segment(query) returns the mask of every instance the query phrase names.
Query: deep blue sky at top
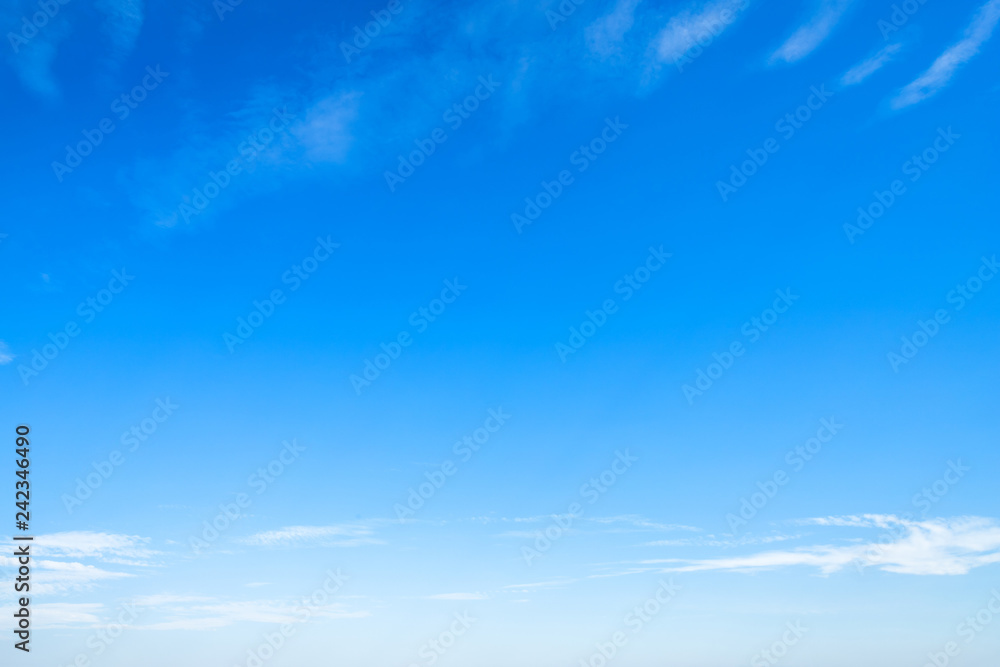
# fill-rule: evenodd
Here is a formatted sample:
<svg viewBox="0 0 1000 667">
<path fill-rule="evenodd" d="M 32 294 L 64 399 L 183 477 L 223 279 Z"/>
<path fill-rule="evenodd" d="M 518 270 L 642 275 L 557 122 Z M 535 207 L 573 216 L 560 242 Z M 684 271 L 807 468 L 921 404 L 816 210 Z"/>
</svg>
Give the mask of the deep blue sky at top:
<svg viewBox="0 0 1000 667">
<path fill-rule="evenodd" d="M 907 26 L 904 56 L 856 87 L 838 91 L 838 76 L 885 43 L 876 25 L 885 7 L 861 7 L 803 64 L 767 66 L 767 47 L 780 41 L 804 7 L 774 2 L 752 8 L 681 74 L 670 62 L 656 82 L 636 91 L 641 64 L 580 53 L 578 33 L 588 19 L 584 8 L 555 30 L 524 6 L 498 31 L 490 11 L 443 4 L 400 16 L 421 26 L 420 34 L 383 34 L 352 65 L 345 62 L 336 43 L 369 13 L 367 6 L 241 5 L 221 21 L 205 6 L 147 6 L 146 31 L 121 63 L 100 52 L 101 22 L 96 11 L 81 11 L 50 67 L 55 93 L 31 96 L 11 68 L 3 74 L 23 102 L 7 108 L 11 153 L 22 157 L 7 179 L 11 192 L 4 280 L 16 325 L 8 340 L 25 357 L 121 264 L 137 274 L 136 284 L 75 344 L 94 350 L 60 358 L 35 386 L 76 394 L 60 373 L 77 372 L 100 391 L 86 392 L 97 403 L 107 396 L 156 394 L 152 381 L 213 386 L 214 401 L 248 411 L 244 382 L 271 386 L 270 403 L 404 417 L 408 430 L 435 413 L 453 415 L 450 401 L 501 402 L 510 391 L 541 397 L 588 429 L 609 410 L 670 432 L 730 392 L 745 394 L 739 420 L 783 422 L 785 409 L 813 412 L 864 405 L 891 386 L 906 395 L 920 380 L 886 373 L 885 352 L 990 252 L 990 103 L 998 92 L 990 80 L 991 50 L 962 70 L 953 88 L 916 107 L 891 112 L 886 101 L 963 29 L 969 13 L 932 5 L 921 8 L 919 27 Z M 335 160 L 304 157 L 293 148 L 245 175 L 190 225 L 155 225 L 236 153 L 236 145 L 279 105 L 306 114 L 330 94 L 357 100 L 342 120 Z M 773 290 L 790 286 L 804 297 L 744 376 L 690 410 L 679 388 L 738 334 L 739 325 L 769 304 Z M 457 276 L 471 287 L 456 307 L 365 396 L 356 398 L 346 377 L 406 325 L 407 315 L 435 295 L 441 280 Z M 311 249 L 319 233 L 343 244 L 339 254 L 235 355 L 229 355 L 221 335 Z M 675 253 L 668 268 L 565 366 L 553 352 L 554 343 L 613 291 L 614 282 L 643 261 L 651 243 Z M 872 231 L 849 244 L 842 228 L 876 188 L 885 190 L 907 158 L 931 144 L 938 128 L 950 126 L 964 138 Z M 509 216 L 568 164 L 571 152 L 597 134 L 608 116 L 629 124 L 623 136 L 533 225 L 517 235 Z M 442 122 L 440 112 L 461 99 L 488 73 L 503 85 L 406 183 L 389 193 L 382 173 Z M 806 101 L 810 86 L 825 84 L 839 92 L 725 205 L 715 183 L 775 132 L 774 121 Z M 141 79 L 148 64 L 171 74 L 62 184 L 49 164 L 109 112 L 110 101 Z M 940 346 L 917 364 L 968 363 L 975 379 L 987 341 L 973 333 L 990 309 L 976 303 L 949 332 L 955 346 Z M 929 391 L 948 393 L 948 381 L 936 375 Z M 731 434 L 720 447 L 741 449 Z"/>
</svg>

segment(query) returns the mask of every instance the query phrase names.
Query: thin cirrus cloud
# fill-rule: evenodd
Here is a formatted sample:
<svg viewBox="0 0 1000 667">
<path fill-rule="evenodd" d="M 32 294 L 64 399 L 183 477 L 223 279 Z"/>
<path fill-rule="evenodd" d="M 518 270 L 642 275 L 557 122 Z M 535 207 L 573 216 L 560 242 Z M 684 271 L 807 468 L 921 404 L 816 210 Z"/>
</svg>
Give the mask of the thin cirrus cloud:
<svg viewBox="0 0 1000 667">
<path fill-rule="evenodd" d="M 5 365 L 11 362 L 16 356 L 11 352 L 9 347 L 7 343 L 3 341 L 0 341 L 0 365 Z"/>
<path fill-rule="evenodd" d="M 641 0 L 618 0 L 614 9 L 608 14 L 600 18 L 585 29 L 585 37 L 589 48 L 592 52 L 606 57 L 619 52 L 626 33 L 633 27 L 635 20 L 635 11 Z"/>
<path fill-rule="evenodd" d="M 98 0 L 94 6 L 105 15 L 104 30 L 111 40 L 112 44 L 112 54 L 115 60 L 119 60 L 127 55 L 133 50 L 144 22 L 144 0 Z"/>
<path fill-rule="evenodd" d="M 24 87 L 39 96 L 53 98 L 59 96 L 59 86 L 53 71 L 53 65 L 58 54 L 58 46 L 61 40 L 69 34 L 70 30 L 69 22 L 62 16 L 58 15 L 26 45 L 20 45 L 9 57 L 10 62 Z"/>
<path fill-rule="evenodd" d="M 699 38 L 704 40 L 705 36 L 718 37 L 733 21 L 734 14 L 746 6 L 748 0 L 720 0 L 683 10 L 671 18 L 655 38 L 653 45 L 658 62 L 673 62 L 680 58 L 690 49 L 699 44 Z"/>
<path fill-rule="evenodd" d="M 45 559 L 35 559 L 34 564 L 35 582 L 31 589 L 38 595 L 64 594 L 69 592 L 87 590 L 100 582 L 133 577 L 134 575 L 122 572 L 114 572 L 78 562 L 68 562 Z M 10 568 L 13 572 L 18 566 L 17 558 L 0 556 L 0 568 Z"/>
<path fill-rule="evenodd" d="M 354 547 L 384 543 L 372 537 L 373 532 L 369 527 L 353 525 L 333 525 L 331 526 L 295 526 L 285 527 L 278 530 L 261 532 L 244 539 L 244 543 L 249 545 L 270 547 L 279 546 L 317 546 Z"/>
<path fill-rule="evenodd" d="M 38 554 L 42 556 L 70 558 L 92 558 L 106 562 L 145 566 L 156 553 L 147 546 L 151 539 L 137 536 L 87 531 L 71 531 L 38 536 L 35 541 Z"/>
<path fill-rule="evenodd" d="M 72 31 L 78 16 L 71 17 L 73 9 L 62 9 L 60 1 L 60 11 L 54 15 L 26 42 L 18 36 L 11 42 L 12 50 L 9 60 L 25 88 L 40 96 L 53 98 L 59 95 L 59 85 L 52 68 L 59 54 L 59 45 Z M 110 41 L 110 57 L 113 64 L 122 61 L 134 48 L 144 22 L 144 0 L 98 0 L 94 7 L 104 15 L 103 29 Z M 20 23 L 22 18 L 19 14 L 23 11 L 30 16 L 31 10 L 13 3 L 0 16 L 0 20 L 5 24 Z M 17 33 L 9 32 L 8 37 Z"/>
<path fill-rule="evenodd" d="M 255 623 L 273 625 L 302 622 L 305 608 L 302 603 L 285 600 L 251 600 L 247 601 L 215 601 L 199 604 L 188 601 L 179 601 L 173 604 L 162 603 L 154 609 L 165 619 L 141 625 L 143 630 L 175 631 L 217 629 L 241 623 Z M 359 618 L 370 616 L 370 612 L 349 610 L 341 603 L 332 603 L 320 606 L 313 606 L 308 609 L 310 617 L 330 619 L 349 618 Z"/>
<path fill-rule="evenodd" d="M 853 3 L 853 0 L 823 0 L 818 10 L 806 23 L 802 25 L 770 56 L 770 63 L 784 63 L 788 64 L 798 61 L 810 54 L 829 36 Z"/>
<path fill-rule="evenodd" d="M 149 548 L 149 538 L 135 536 L 87 531 L 73 531 L 35 536 L 35 584 L 32 588 L 37 594 L 58 595 L 91 589 L 99 583 L 134 577 L 130 572 L 114 571 L 81 561 L 96 561 L 102 563 L 133 566 L 150 566 L 159 553 Z M 0 568 L 16 568 L 18 564 L 16 558 L 0 556 Z"/>
<path fill-rule="evenodd" d="M 856 85 L 861 83 L 895 58 L 902 48 L 902 43 L 894 43 L 888 45 L 881 49 L 874 55 L 860 62 L 845 73 L 840 79 L 841 85 L 846 87 Z"/>
<path fill-rule="evenodd" d="M 963 575 L 978 567 L 1000 562 L 1000 523 L 991 518 L 973 517 L 913 521 L 889 515 L 866 515 L 861 517 L 831 517 L 806 521 L 818 526 L 876 528 L 885 531 L 880 539 L 873 542 L 858 542 L 837 546 L 825 545 L 801 547 L 793 550 L 763 552 L 747 556 L 696 560 L 664 559 L 643 561 L 645 565 L 664 564 L 663 572 L 732 571 L 751 572 L 797 566 L 814 567 L 826 576 L 851 566 L 872 567 L 891 573 L 917 575 Z"/>
<path fill-rule="evenodd" d="M 34 622 L 37 627 L 50 628 L 89 627 L 98 627 L 105 607 L 100 603 L 41 603 L 35 605 L 35 615 Z"/>
<path fill-rule="evenodd" d="M 463 601 L 484 600 L 489 598 L 488 595 L 481 593 L 448 593 L 444 594 L 439 594 L 428 596 L 427 599 L 454 601 Z"/>
<path fill-rule="evenodd" d="M 963 38 L 945 50 L 926 71 L 901 90 L 890 104 L 895 109 L 900 109 L 920 102 L 934 95 L 947 85 L 960 67 L 978 54 L 983 44 L 991 38 L 1000 18 L 1000 0 L 989 0 L 979 8 L 965 32 Z"/>
</svg>

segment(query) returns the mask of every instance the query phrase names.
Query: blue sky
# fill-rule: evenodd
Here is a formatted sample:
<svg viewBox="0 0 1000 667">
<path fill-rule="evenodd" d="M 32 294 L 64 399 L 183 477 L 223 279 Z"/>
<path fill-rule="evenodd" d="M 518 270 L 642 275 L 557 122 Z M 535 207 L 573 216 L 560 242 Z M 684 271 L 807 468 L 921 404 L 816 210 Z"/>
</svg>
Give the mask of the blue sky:
<svg viewBox="0 0 1000 667">
<path fill-rule="evenodd" d="M 15 664 L 174 665 L 572 665 L 817 666 L 992 665 L 1000 645 L 1000 505 L 995 496 L 998 303 L 995 168 L 999 0 L 909 3 L 812 0 L 311 3 L 8 0 L 3 6 L 7 210 L 0 228 L 0 378 L 6 434 L 27 423 L 32 431 L 35 632 L 30 656 L 15 650 Z M 8 619 L 14 595 L 5 585 L 0 600 Z M 0 557 L 7 580 L 15 561 Z"/>
</svg>

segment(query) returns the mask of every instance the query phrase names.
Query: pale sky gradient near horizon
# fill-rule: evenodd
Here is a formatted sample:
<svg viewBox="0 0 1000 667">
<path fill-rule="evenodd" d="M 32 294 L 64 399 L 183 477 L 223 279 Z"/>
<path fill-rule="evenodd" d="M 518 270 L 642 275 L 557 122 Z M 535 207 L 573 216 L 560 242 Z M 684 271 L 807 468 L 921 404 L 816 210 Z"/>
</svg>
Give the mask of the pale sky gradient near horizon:
<svg viewBox="0 0 1000 667">
<path fill-rule="evenodd" d="M 811 0 L 428 2 L 73 0 L 65 4 L 11 0 L 3 4 L 7 211 L 0 224 L 0 426 L 11 449 L 18 423 L 32 428 L 33 635 L 30 655 L 11 649 L 13 549 L 0 555 L 3 664 L 124 667 L 209 666 L 428 665 L 480 667 L 596 664 L 616 632 L 624 638 L 608 666 L 922 667 L 954 641 L 956 667 L 993 667 L 1000 642 L 1000 524 L 996 411 L 1000 307 L 996 175 L 1000 0 L 911 3 Z M 293 631 L 265 660 L 259 652 L 286 623 Z M 43 4 L 51 12 L 33 33 L 27 26 Z M 13 502 L 0 536 L 11 544 Z M 794 635 L 774 662 L 761 656 Z M 11 457 L 4 490 L 14 496 Z"/>
</svg>

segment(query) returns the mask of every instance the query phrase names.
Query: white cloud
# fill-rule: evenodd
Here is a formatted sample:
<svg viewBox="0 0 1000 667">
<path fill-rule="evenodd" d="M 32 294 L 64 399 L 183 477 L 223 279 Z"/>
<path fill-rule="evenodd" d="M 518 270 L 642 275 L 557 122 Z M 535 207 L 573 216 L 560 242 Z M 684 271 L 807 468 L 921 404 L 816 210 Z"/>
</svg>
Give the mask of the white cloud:
<svg viewBox="0 0 1000 667">
<path fill-rule="evenodd" d="M 341 163 L 345 160 L 353 141 L 351 128 L 357 117 L 360 93 L 352 92 L 332 95 L 317 102 L 306 111 L 304 119 L 293 127 L 292 132 L 302 143 L 306 151 L 307 158 L 314 162 L 326 162 Z"/>
<path fill-rule="evenodd" d="M 430 596 L 426 599 L 461 601 L 480 600 L 489 599 L 488 595 L 481 593 L 448 593 L 446 594 L 439 594 Z"/>
<path fill-rule="evenodd" d="M 301 603 L 277 600 L 229 601 L 204 604 L 193 604 L 189 602 L 169 604 L 164 599 L 156 609 L 170 619 L 140 627 L 147 630 L 210 630 L 233 625 L 237 623 L 255 623 L 278 625 L 304 621 L 304 611 L 308 610 Z M 332 619 L 347 618 L 361 618 L 371 615 L 366 611 L 348 611 L 344 605 L 339 603 L 308 607 L 309 617 Z"/>
<path fill-rule="evenodd" d="M 353 525 L 334 525 L 330 526 L 292 526 L 273 531 L 269 531 L 258 533 L 242 540 L 246 544 L 257 546 L 275 546 L 312 544 L 322 546 L 345 547 L 352 547 L 371 544 L 381 544 L 381 541 L 371 537 L 373 532 L 369 527 Z"/>
<path fill-rule="evenodd" d="M 990 0 L 979 8 L 971 23 L 966 29 L 962 39 L 944 51 L 925 72 L 901 90 L 891 103 L 893 108 L 899 109 L 922 101 L 930 97 L 946 86 L 957 71 L 959 67 L 970 60 L 979 53 L 982 45 L 990 39 L 1000 18 L 1000 0 Z"/>
<path fill-rule="evenodd" d="M 99 0 L 94 4 L 98 10 L 105 14 L 104 30 L 111 39 L 113 56 L 115 60 L 119 60 L 128 55 L 133 50 L 144 21 L 144 0 Z"/>
<path fill-rule="evenodd" d="M 43 556 L 69 558 L 94 558 L 105 562 L 132 565 L 146 565 L 157 552 L 147 548 L 151 538 L 86 531 L 72 531 L 36 536 L 35 543 L 38 555 Z"/>
<path fill-rule="evenodd" d="M 58 52 L 58 43 L 69 33 L 69 24 L 61 16 L 57 16 L 26 45 L 20 47 L 16 55 L 8 56 L 23 85 L 36 94 L 47 97 L 56 97 L 60 93 L 52 67 Z"/>
<path fill-rule="evenodd" d="M 637 515 L 619 515 L 606 517 L 578 517 L 573 519 L 574 527 L 566 530 L 570 532 L 578 532 L 583 530 L 583 525 L 597 525 L 593 532 L 610 533 L 643 532 L 670 532 L 681 531 L 700 532 L 701 529 L 681 524 L 663 524 L 649 520 Z M 566 521 L 571 519 L 570 515 L 541 515 L 525 517 L 502 518 L 503 522 L 526 523 L 551 523 L 554 516 L 558 516 L 561 520 Z M 514 530 L 501 533 L 497 537 L 516 538 L 533 538 L 538 536 L 539 530 Z"/>
<path fill-rule="evenodd" d="M 135 575 L 125 572 L 112 571 L 81 562 L 60 559 L 93 559 L 104 563 L 145 566 L 151 565 L 151 559 L 160 553 L 148 548 L 149 538 L 87 531 L 73 531 L 36 536 L 32 544 L 33 561 L 36 574 L 33 590 L 36 594 L 58 594 L 89 589 L 101 582 L 133 577 Z M 17 568 L 17 559 L 0 555 L 0 567 Z"/>
<path fill-rule="evenodd" d="M 97 603 L 42 603 L 33 605 L 35 617 L 33 622 L 39 627 L 50 628 L 61 628 L 83 626 L 93 627 L 99 625 L 100 619 L 99 614 L 103 611 L 104 605 Z"/>
<path fill-rule="evenodd" d="M 606 57 L 619 52 L 624 36 L 633 26 L 635 19 L 635 9 L 642 0 L 618 0 L 613 10 L 608 14 L 598 19 L 585 29 L 586 42 L 591 52 Z"/>
<path fill-rule="evenodd" d="M 853 0 L 823 0 L 817 12 L 809 21 L 797 28 L 784 44 L 773 53 L 770 59 L 771 63 L 780 62 L 791 63 L 800 60 L 816 49 L 829 35 L 853 2 Z"/>
<path fill-rule="evenodd" d="M 886 46 L 880 50 L 874 55 L 864 60 L 850 69 L 841 77 L 840 82 L 842 86 L 851 86 L 861 83 L 893 59 L 897 53 L 901 50 L 902 44 L 898 43 L 894 43 Z"/>
<path fill-rule="evenodd" d="M 35 582 L 31 590 L 37 595 L 59 594 L 69 592 L 89 589 L 99 582 L 131 577 L 131 574 L 104 570 L 91 565 L 75 562 L 65 562 L 42 559 L 33 560 Z M 5 556 L 0 556 L 0 567 L 15 569 L 18 565 L 17 559 Z"/>
<path fill-rule="evenodd" d="M 9 347 L 7 343 L 3 341 L 0 341 L 0 365 L 4 365 L 9 363 L 17 356 L 12 354 Z"/>
<path fill-rule="evenodd" d="M 717 38 L 733 20 L 733 16 L 746 4 L 746 0 L 720 0 L 715 2 L 705 3 L 695 8 L 684 10 L 673 16 L 655 38 L 653 45 L 657 57 L 660 62 L 674 62 L 699 43 L 699 39 L 704 40 Z"/>
<path fill-rule="evenodd" d="M 509 591 L 526 593 L 541 589 L 559 588 L 576 582 L 578 579 L 563 578 L 554 580 L 521 584 L 513 584 L 502 587 Z"/>
<path fill-rule="evenodd" d="M 584 519 L 599 524 L 628 524 L 632 528 L 624 530 L 645 531 L 659 531 L 666 532 L 681 531 L 700 532 L 702 529 L 682 524 L 663 524 L 649 520 L 637 515 L 620 515 L 608 517 L 597 517 Z"/>
<path fill-rule="evenodd" d="M 753 544 L 764 544 L 798 539 L 798 535 L 775 535 L 758 537 L 748 535 L 738 538 L 725 537 L 719 538 L 712 536 L 659 540 L 645 543 L 644 546 L 681 546 L 704 547 L 717 547 L 728 548 Z"/>
<path fill-rule="evenodd" d="M 645 564 L 670 563 L 662 571 L 679 572 L 712 571 L 752 571 L 794 566 L 815 567 L 825 574 L 834 573 L 856 563 L 894 573 L 920 575 L 953 575 L 966 574 L 972 569 L 1000 561 L 1000 525 L 996 520 L 977 517 L 911 521 L 887 515 L 865 515 L 860 517 L 832 517 L 809 520 L 812 524 L 826 526 L 879 528 L 885 531 L 881 539 L 872 542 L 833 546 L 827 545 L 804 547 L 792 550 L 764 552 L 748 556 L 716 559 L 692 560 L 675 559 L 644 561 Z"/>
</svg>

